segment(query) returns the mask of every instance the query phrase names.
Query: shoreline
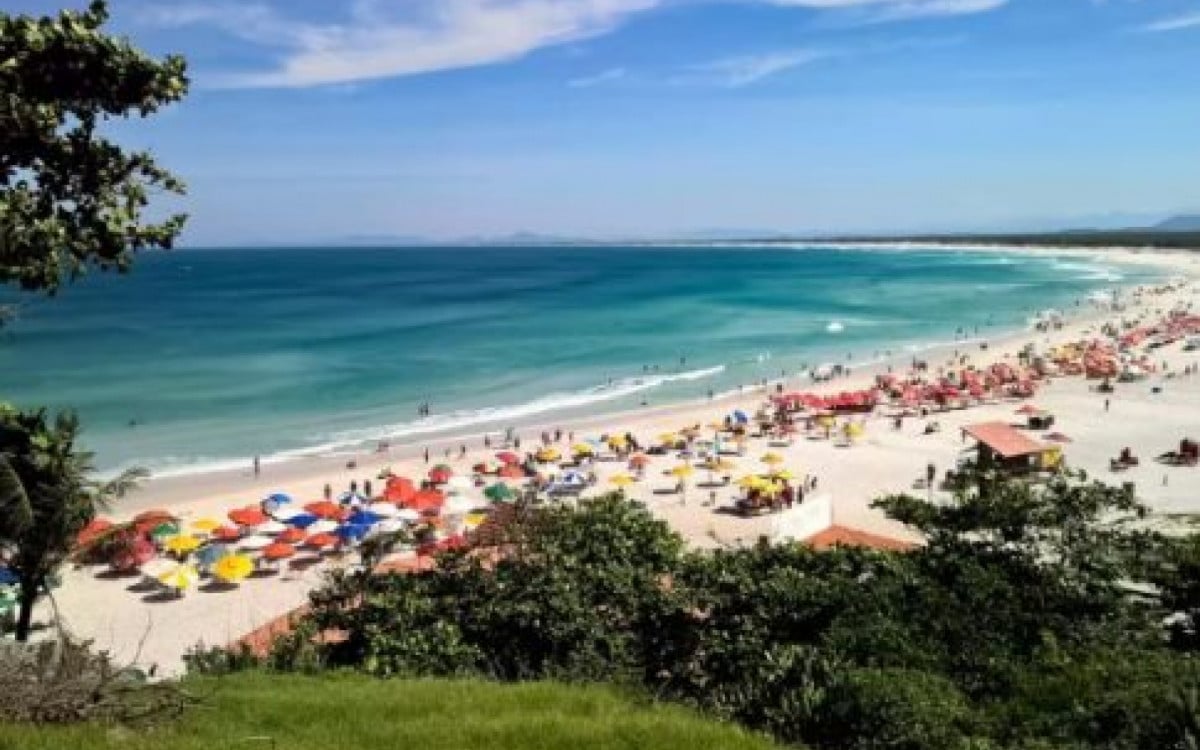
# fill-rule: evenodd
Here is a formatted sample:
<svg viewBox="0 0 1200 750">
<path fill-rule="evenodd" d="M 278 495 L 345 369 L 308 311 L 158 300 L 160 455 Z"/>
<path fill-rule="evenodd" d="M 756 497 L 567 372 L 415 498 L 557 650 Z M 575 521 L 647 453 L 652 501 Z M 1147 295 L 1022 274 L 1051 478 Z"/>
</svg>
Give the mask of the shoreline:
<svg viewBox="0 0 1200 750">
<path fill-rule="evenodd" d="M 642 406 L 606 410 L 599 401 L 594 410 L 586 406 L 554 408 L 517 418 L 482 418 L 470 425 L 414 429 L 405 436 L 347 440 L 340 446 L 325 448 L 316 446 L 287 449 L 260 456 L 262 474 L 256 479 L 252 472 L 253 455 L 240 459 L 226 459 L 157 471 L 121 505 L 131 513 L 161 505 L 144 500 L 147 493 L 182 501 L 201 485 L 214 491 L 241 492 L 249 480 L 269 491 L 271 483 L 302 481 L 314 472 L 341 474 L 349 460 L 383 468 L 389 460 L 404 461 L 418 457 L 426 447 L 443 458 L 446 447 L 476 449 L 485 434 L 495 436 L 511 426 L 526 437 L 557 429 L 575 431 L 659 418 L 681 417 L 696 410 L 724 407 L 730 409 L 763 392 L 763 386 L 754 384 L 718 393 L 715 398 L 687 398 Z M 972 245 L 917 243 L 795 243 L 795 248 L 833 248 L 873 249 L 883 252 L 925 251 L 1011 253 L 1093 259 L 1101 255 L 1107 261 L 1160 270 L 1163 282 L 1173 275 L 1200 276 L 1200 252 L 1130 248 L 1067 248 L 1000 245 Z M 839 379 L 830 384 L 812 383 L 799 372 L 768 379 L 768 389 L 782 382 L 785 388 L 811 390 L 819 393 L 864 387 L 890 365 L 902 365 L 915 357 L 934 358 L 956 349 L 974 349 L 981 342 L 1002 346 L 1013 339 L 1027 337 L 1031 332 L 1029 324 L 1019 328 L 1006 328 L 964 336 L 963 340 L 931 343 L 879 343 L 878 356 L 864 361 L 850 361 L 852 377 Z M 1084 297 L 1077 310 L 1064 310 L 1064 322 L 1075 323 L 1087 318 L 1101 318 L 1106 314 Z M 713 247 L 786 247 L 789 243 L 713 243 Z M 1108 286 L 1122 296 L 1145 284 L 1115 283 Z M 370 446 L 385 441 L 390 447 L 381 462 Z M 678 377 L 687 373 L 665 372 L 661 377 Z M 519 409 L 527 404 L 486 408 Z M 611 400 L 632 398 L 632 392 Z M 832 362 L 814 363 L 810 370 Z"/>
</svg>

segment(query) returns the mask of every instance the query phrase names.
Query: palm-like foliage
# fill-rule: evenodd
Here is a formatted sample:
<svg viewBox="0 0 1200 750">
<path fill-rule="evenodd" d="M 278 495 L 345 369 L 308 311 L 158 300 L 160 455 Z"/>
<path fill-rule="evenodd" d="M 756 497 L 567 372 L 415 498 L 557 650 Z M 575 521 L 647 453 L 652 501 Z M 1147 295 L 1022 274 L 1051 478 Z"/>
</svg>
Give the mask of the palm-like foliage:
<svg viewBox="0 0 1200 750">
<path fill-rule="evenodd" d="M 112 480 L 102 481 L 95 479 L 92 453 L 77 448 L 78 422 L 72 413 L 61 413 L 50 419 L 45 410 L 21 412 L 8 407 L 0 407 L 0 551 L 8 567 L 19 577 L 21 597 L 16 636 L 20 640 L 27 639 L 32 621 L 32 609 L 48 578 L 66 560 L 80 531 L 112 500 L 128 492 L 146 473 L 139 470 L 126 472 Z"/>
</svg>

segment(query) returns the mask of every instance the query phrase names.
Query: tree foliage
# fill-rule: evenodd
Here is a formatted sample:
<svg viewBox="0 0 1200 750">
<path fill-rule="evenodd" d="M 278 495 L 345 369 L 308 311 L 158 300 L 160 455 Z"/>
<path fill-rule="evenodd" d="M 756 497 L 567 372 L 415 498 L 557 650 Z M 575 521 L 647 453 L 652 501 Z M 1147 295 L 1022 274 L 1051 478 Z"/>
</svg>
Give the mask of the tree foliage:
<svg viewBox="0 0 1200 750">
<path fill-rule="evenodd" d="M 92 455 L 77 446 L 79 426 L 73 414 L 63 412 L 52 419 L 43 409 L 24 412 L 0 404 L 0 511 L 0 559 L 20 580 L 20 598 L 16 634 L 18 640 L 28 639 L 33 607 L 38 596 L 46 590 L 47 582 L 69 556 L 79 533 L 109 501 L 124 494 L 142 475 L 138 471 L 126 472 L 112 480 L 101 482 L 93 478 Z"/>
<path fill-rule="evenodd" d="M 78 277 L 90 267 L 125 271 L 138 250 L 170 247 L 182 228 L 185 216 L 176 214 L 156 223 L 143 218 L 153 192 L 184 193 L 183 184 L 143 151 L 128 151 L 102 134 L 105 121 L 133 116 L 145 117 L 186 95 L 185 61 L 174 55 L 158 61 L 104 30 L 108 15 L 105 2 L 95 0 L 86 11 L 64 11 L 56 17 L 33 17 L 0 12 L 0 284 L 17 284 L 24 289 L 55 293 L 63 282 Z"/>
<path fill-rule="evenodd" d="M 276 668 L 351 667 L 379 675 L 481 675 L 504 680 L 539 678 L 638 683 L 652 693 L 820 750 L 1078 749 L 1194 748 L 1200 737 L 1200 673 L 1188 652 L 1170 647 L 1163 616 L 1180 601 L 1194 605 L 1194 579 L 1174 544 L 1139 529 L 1143 510 L 1128 492 L 1070 476 L 1041 486 L 980 474 L 947 505 L 900 495 L 879 500 L 879 507 L 923 533 L 927 543 L 907 553 L 841 548 L 819 552 L 799 544 L 687 553 L 676 535 L 643 508 L 616 496 L 583 503 L 578 510 L 557 508 L 527 512 L 491 552 L 442 557 L 436 569 L 408 575 L 337 577 L 313 597 L 314 611 L 299 632 L 279 644 L 270 663 Z M 331 641 L 313 636 L 334 631 L 345 637 Z M 1163 596 L 1148 595 L 1152 578 Z"/>
</svg>

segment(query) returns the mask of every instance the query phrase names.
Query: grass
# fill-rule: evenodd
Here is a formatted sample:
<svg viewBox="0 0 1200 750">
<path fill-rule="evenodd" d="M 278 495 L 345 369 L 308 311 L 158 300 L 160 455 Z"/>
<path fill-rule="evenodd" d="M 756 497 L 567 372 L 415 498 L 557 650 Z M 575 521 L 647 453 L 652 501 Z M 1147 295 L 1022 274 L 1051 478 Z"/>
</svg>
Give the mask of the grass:
<svg viewBox="0 0 1200 750">
<path fill-rule="evenodd" d="M 505 685 L 474 681 L 382 681 L 342 673 L 314 677 L 243 674 L 225 678 L 188 681 L 189 688 L 204 700 L 178 723 L 143 731 L 100 725 L 37 727 L 0 724 L 0 750 L 312 750 L 366 750 L 404 748 L 427 750 L 589 750 L 593 748 L 685 748 L 689 750 L 768 750 L 779 746 L 737 727 L 712 722 L 679 707 L 654 704 L 603 687 L 579 687 L 548 683 Z"/>
</svg>

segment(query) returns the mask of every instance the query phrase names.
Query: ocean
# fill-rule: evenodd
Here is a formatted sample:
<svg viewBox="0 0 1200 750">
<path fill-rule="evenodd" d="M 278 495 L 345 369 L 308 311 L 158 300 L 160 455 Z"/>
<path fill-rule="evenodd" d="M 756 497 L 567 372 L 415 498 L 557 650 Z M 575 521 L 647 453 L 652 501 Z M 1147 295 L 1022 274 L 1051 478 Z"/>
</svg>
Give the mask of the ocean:
<svg viewBox="0 0 1200 750">
<path fill-rule="evenodd" d="M 18 317 L 0 330 L 0 401 L 78 410 L 85 426 L 85 441 L 105 471 L 138 464 L 159 473 L 191 472 L 295 455 L 348 450 L 385 438 L 399 444 L 437 434 L 466 433 L 697 399 L 833 362 L 855 365 L 965 338 L 985 337 L 1024 327 L 1039 309 L 1069 309 L 1098 290 L 1157 279 L 1153 269 L 1016 253 L 784 246 L 780 247 L 572 247 L 342 248 L 185 250 L 141 256 L 130 275 L 94 275 L 66 289 L 55 299 L 21 297 Z M 430 416 L 417 416 L 427 402 Z"/>
</svg>

